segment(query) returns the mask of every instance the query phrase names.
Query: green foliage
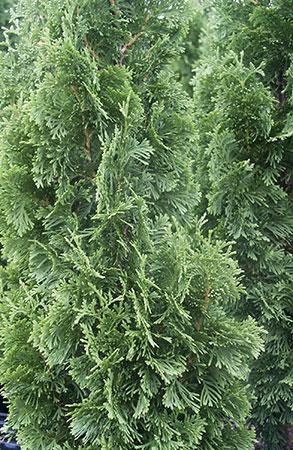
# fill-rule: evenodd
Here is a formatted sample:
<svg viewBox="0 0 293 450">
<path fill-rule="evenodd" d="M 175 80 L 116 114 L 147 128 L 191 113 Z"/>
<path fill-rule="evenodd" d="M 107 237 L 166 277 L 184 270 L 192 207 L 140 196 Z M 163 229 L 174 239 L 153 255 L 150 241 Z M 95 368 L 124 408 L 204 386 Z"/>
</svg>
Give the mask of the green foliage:
<svg viewBox="0 0 293 450">
<path fill-rule="evenodd" d="M 3 32 L 3 27 L 5 27 L 8 25 L 9 21 L 9 16 L 10 16 L 9 12 L 10 8 L 14 5 L 15 1 L 13 0 L 1 0 L 0 5 L 0 28 L 1 26 L 0 33 L 0 42 L 4 39 Z"/>
<path fill-rule="evenodd" d="M 241 317 L 249 314 L 256 318 L 268 331 L 265 350 L 253 367 L 251 378 L 256 394 L 254 417 L 263 435 L 266 450 L 278 450 L 282 448 L 282 427 L 293 422 L 292 409 L 292 249 L 290 245 L 293 227 L 292 204 L 292 63 L 290 57 L 293 43 L 292 14 L 292 1 L 286 0 L 269 2 L 252 2 L 216 1 L 210 17 L 214 31 L 204 43 L 210 52 L 202 59 L 194 81 L 194 93 L 196 108 L 196 125 L 199 130 L 199 149 L 196 160 L 197 175 L 203 192 L 202 211 L 208 210 L 209 227 L 214 227 L 217 237 L 234 241 L 239 263 L 245 274 L 245 284 L 248 294 L 242 308 L 236 308 Z"/>
<path fill-rule="evenodd" d="M 1 130 L 0 215 L 1 240 L 8 263 L 1 275 L 1 339 L 0 376 L 10 408 L 10 424 L 16 431 L 23 450 L 131 450 L 135 449 L 176 450 L 250 449 L 254 432 L 247 429 L 245 423 L 249 410 L 247 379 L 250 360 L 257 357 L 261 347 L 260 330 L 252 318 L 240 322 L 226 316 L 225 307 L 238 301 L 241 293 L 240 274 L 229 245 L 203 238 L 200 224 L 193 223 L 194 209 L 200 198 L 192 169 L 196 139 L 192 103 L 168 67 L 179 52 L 187 27 L 187 4 L 181 1 L 143 0 L 128 1 L 88 0 L 23 0 L 16 14 L 22 19 L 14 24 L 19 43 L 16 50 L 10 47 L 1 70 L 1 105 L 3 109 Z"/>
<path fill-rule="evenodd" d="M 12 20 L 14 13 L 15 6 L 19 0 L 1 0 L 0 3 L 0 52 L 7 49 L 7 42 L 10 38 L 11 43 L 15 42 L 15 38 L 14 31 L 12 25 Z M 1 58 L 1 52 L 0 55 Z"/>
<path fill-rule="evenodd" d="M 201 33 L 205 19 L 203 8 L 197 0 L 196 1 L 192 1 L 191 17 L 189 21 L 189 30 L 187 35 L 184 40 L 183 46 L 183 51 L 179 58 L 175 61 L 174 65 L 174 69 L 179 79 L 182 83 L 186 91 L 192 94 L 191 81 L 193 77 L 193 73 L 196 67 L 196 63 L 200 56 L 200 41 Z"/>
<path fill-rule="evenodd" d="M 9 24 L 10 16 L 10 12 L 15 3 L 15 0 L 1 0 L 0 3 L 0 65 L 1 63 L 1 50 L 5 49 L 4 41 L 5 41 L 4 31 L 5 29 L 7 33 L 7 28 Z M 5 264 L 5 260 L 2 259 L 2 254 L 1 256 L 2 249 L 0 244 L 0 265 Z"/>
</svg>

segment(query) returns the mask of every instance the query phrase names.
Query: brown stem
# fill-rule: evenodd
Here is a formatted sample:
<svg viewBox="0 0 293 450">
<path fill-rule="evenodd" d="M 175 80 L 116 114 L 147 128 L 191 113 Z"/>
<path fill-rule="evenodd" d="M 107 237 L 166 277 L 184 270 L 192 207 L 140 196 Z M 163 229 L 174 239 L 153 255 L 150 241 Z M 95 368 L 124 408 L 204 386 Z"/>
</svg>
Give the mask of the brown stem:
<svg viewBox="0 0 293 450">
<path fill-rule="evenodd" d="M 123 65 L 125 60 L 125 56 L 126 56 L 128 50 L 132 48 L 135 43 L 140 39 L 140 37 L 144 35 L 146 26 L 150 18 L 150 15 L 147 15 L 145 19 L 144 24 L 141 31 L 134 35 L 130 41 L 122 47 L 120 51 L 121 55 L 120 61 L 120 65 Z"/>
<path fill-rule="evenodd" d="M 196 323 L 196 330 L 199 332 L 202 326 L 203 320 L 203 316 L 207 313 L 209 305 L 209 300 L 211 291 L 211 287 L 208 287 L 205 292 L 204 300 L 203 315 Z"/>
<path fill-rule="evenodd" d="M 129 42 L 122 47 L 120 51 L 121 55 L 120 61 L 120 65 L 123 65 L 127 51 L 135 44 L 144 33 L 144 31 L 142 31 L 133 36 L 133 37 Z"/>
<path fill-rule="evenodd" d="M 110 4 L 112 7 L 115 6 L 115 0 L 109 0 L 110 2 Z"/>
</svg>

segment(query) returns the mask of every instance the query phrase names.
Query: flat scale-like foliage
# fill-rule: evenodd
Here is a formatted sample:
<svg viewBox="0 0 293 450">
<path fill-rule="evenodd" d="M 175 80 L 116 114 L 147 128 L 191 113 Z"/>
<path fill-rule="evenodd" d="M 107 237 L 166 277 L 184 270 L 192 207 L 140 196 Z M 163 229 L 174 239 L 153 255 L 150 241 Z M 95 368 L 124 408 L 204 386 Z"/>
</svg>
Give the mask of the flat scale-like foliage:
<svg viewBox="0 0 293 450">
<path fill-rule="evenodd" d="M 292 204 L 292 63 L 293 41 L 293 1 L 214 1 L 215 6 L 210 15 L 214 32 L 206 38 L 205 45 L 209 52 L 203 57 L 194 82 L 194 91 L 196 110 L 196 123 L 199 130 L 199 149 L 196 160 L 197 175 L 203 192 L 202 210 L 208 210 L 209 227 L 216 228 L 216 235 L 222 239 L 234 240 L 239 263 L 245 274 L 245 284 L 248 292 L 247 301 L 239 303 L 238 313 L 244 318 L 249 313 L 268 330 L 265 351 L 255 364 L 251 376 L 256 395 L 254 417 L 263 436 L 266 450 L 283 450 L 283 431 L 286 426 L 293 423 L 292 368 L 292 249 L 291 245 L 293 225 Z"/>
<path fill-rule="evenodd" d="M 250 450 L 254 434 L 244 425 L 249 407 L 246 383 L 249 361 L 257 356 L 261 345 L 258 327 L 252 318 L 241 322 L 226 316 L 224 304 L 237 302 L 242 290 L 239 279 L 240 274 L 228 245 L 202 238 L 200 227 L 193 222 L 194 208 L 200 196 L 192 171 L 196 136 L 192 103 L 167 67 L 178 53 L 185 30 L 187 3 L 174 0 L 22 0 L 17 13 L 20 21 L 15 25 L 19 40 L 16 51 L 10 48 L 1 71 L 1 97 L 3 112 L 0 150 L 1 240 L 8 263 L 2 274 L 0 376 L 10 408 L 10 424 L 16 431 L 23 450 L 135 450 L 196 450 Z"/>
</svg>

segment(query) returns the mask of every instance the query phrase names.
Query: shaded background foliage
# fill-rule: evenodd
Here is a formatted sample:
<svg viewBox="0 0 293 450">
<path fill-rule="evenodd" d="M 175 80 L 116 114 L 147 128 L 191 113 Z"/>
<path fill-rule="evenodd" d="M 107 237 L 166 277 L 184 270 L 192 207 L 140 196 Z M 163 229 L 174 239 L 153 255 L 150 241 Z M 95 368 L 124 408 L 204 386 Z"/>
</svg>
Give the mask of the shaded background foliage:
<svg viewBox="0 0 293 450">
<path fill-rule="evenodd" d="M 207 32 L 204 33 L 204 49 L 201 60 L 197 64 L 196 76 L 193 81 L 195 106 L 200 148 L 196 160 L 196 171 L 203 193 L 201 212 L 208 212 L 209 227 L 214 229 L 217 236 L 234 240 L 238 260 L 245 273 L 245 284 L 248 289 L 246 300 L 237 312 L 242 318 L 251 313 L 268 331 L 265 352 L 254 365 L 251 375 L 256 397 L 254 415 L 266 449 L 270 450 L 290 447 L 285 435 L 288 424 L 292 424 L 292 237 L 292 88 L 292 1 L 257 2 L 211 1 Z"/>
<path fill-rule="evenodd" d="M 3 27 L 5 27 L 8 25 L 10 16 L 10 8 L 12 8 L 16 2 L 14 1 L 16 0 L 1 0 L 0 5 L 0 40 L 1 42 L 4 38 L 3 33 Z"/>
</svg>

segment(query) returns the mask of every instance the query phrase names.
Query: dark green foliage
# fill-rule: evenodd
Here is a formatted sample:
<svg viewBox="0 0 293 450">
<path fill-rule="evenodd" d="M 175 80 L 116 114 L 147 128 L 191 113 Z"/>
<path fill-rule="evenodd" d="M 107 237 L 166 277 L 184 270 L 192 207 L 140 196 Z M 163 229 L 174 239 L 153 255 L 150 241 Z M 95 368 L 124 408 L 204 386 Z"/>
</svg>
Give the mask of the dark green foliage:
<svg viewBox="0 0 293 450">
<path fill-rule="evenodd" d="M 191 81 L 194 75 L 193 73 L 195 69 L 197 61 L 200 56 L 200 38 L 203 25 L 205 19 L 205 15 L 202 6 L 198 2 L 193 0 L 192 2 L 191 17 L 189 21 L 189 30 L 187 35 L 184 40 L 183 45 L 184 45 L 183 52 L 175 63 L 174 65 L 174 69 L 179 78 L 183 85 L 186 91 L 192 94 Z"/>
<path fill-rule="evenodd" d="M 8 24 L 9 20 L 9 10 L 13 4 L 14 2 L 10 0 L 1 0 L 0 5 L 0 28 L 1 26 L 0 33 L 0 39 L 2 42 L 3 38 L 3 27 L 4 27 Z"/>
<path fill-rule="evenodd" d="M 13 8 L 16 3 L 16 0 L 1 0 L 0 3 L 0 43 L 5 40 L 4 33 L 4 29 L 9 26 L 11 8 Z"/>
<path fill-rule="evenodd" d="M 248 291 L 247 300 L 237 312 L 243 317 L 248 313 L 254 316 L 268 331 L 265 350 L 254 366 L 251 376 L 256 395 L 254 417 L 263 435 L 266 450 L 278 450 L 283 448 L 282 429 L 293 422 L 292 369 L 292 249 L 291 245 L 293 225 L 292 207 L 293 127 L 292 117 L 293 109 L 292 80 L 293 68 L 291 58 L 293 47 L 293 2 L 288 0 L 267 2 L 249 1 L 223 1 L 215 1 L 215 9 L 210 13 L 214 31 L 206 43 L 209 53 L 202 60 L 195 81 L 196 124 L 199 129 L 200 145 L 196 163 L 197 173 L 203 192 L 202 211 L 208 210 L 209 226 L 215 228 L 217 237 L 236 241 L 235 247 L 240 265 L 245 273 L 245 285 Z"/>
<path fill-rule="evenodd" d="M 187 25 L 187 4 L 181 1 L 143 0 L 128 1 L 88 0 L 23 0 L 18 11 L 21 20 L 15 31 L 19 37 L 17 52 L 10 48 L 1 71 L 1 99 L 3 111 L 0 146 L 1 164 L 0 182 L 1 210 L 0 220 L 1 240 L 8 265 L 2 273 L 0 378 L 10 405 L 10 425 L 15 428 L 23 450 L 130 450 L 139 449 L 162 450 L 251 450 L 253 432 L 246 429 L 245 421 L 249 411 L 247 377 L 250 360 L 258 355 L 261 346 L 258 326 L 251 318 L 242 322 L 227 317 L 223 308 L 238 301 L 242 290 L 239 271 L 228 246 L 202 237 L 201 226 L 193 221 L 194 209 L 200 198 L 192 171 L 196 137 L 192 103 L 168 68 L 178 54 Z"/>
</svg>

